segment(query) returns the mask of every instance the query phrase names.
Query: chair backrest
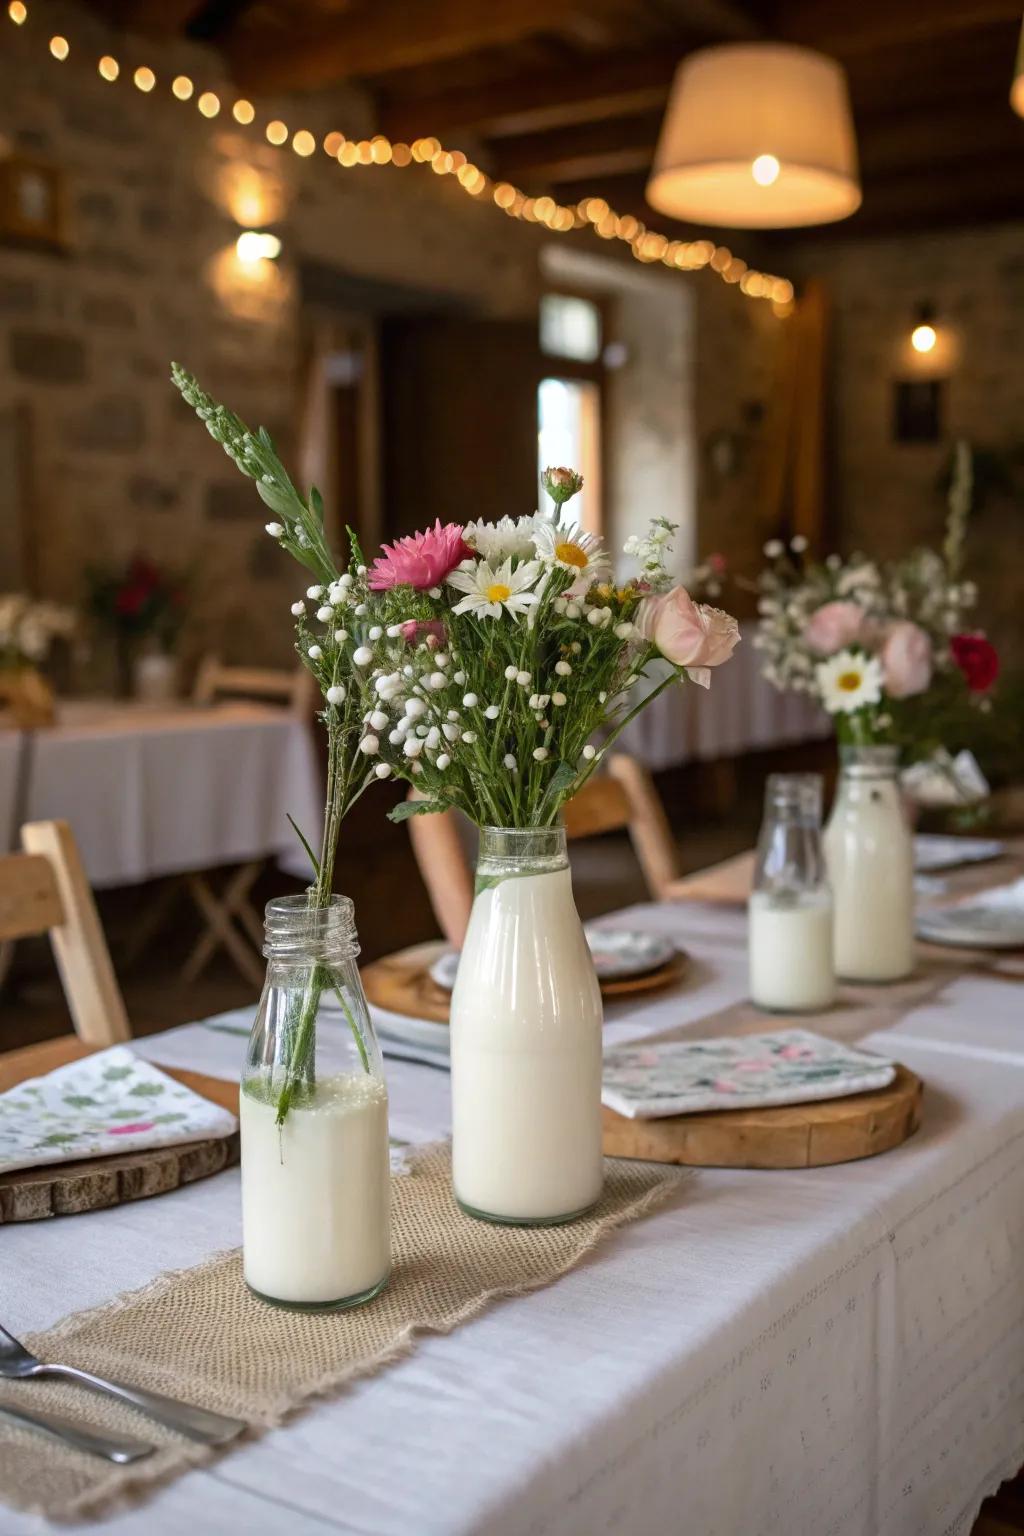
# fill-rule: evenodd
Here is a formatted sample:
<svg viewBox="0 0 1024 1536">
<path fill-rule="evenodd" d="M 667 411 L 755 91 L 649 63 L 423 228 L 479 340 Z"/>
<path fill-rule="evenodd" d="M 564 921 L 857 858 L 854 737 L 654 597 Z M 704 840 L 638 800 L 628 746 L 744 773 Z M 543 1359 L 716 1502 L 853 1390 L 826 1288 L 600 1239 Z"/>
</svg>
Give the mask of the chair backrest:
<svg viewBox="0 0 1024 1536">
<path fill-rule="evenodd" d="M 316 700 L 316 684 L 311 674 L 301 664 L 292 669 L 270 669 L 225 665 L 216 655 L 208 654 L 201 660 L 193 691 L 194 702 L 203 705 L 213 704 L 217 699 L 232 697 L 267 700 L 283 703 L 304 719 L 312 716 Z"/>
<path fill-rule="evenodd" d="M 63 821 L 29 823 L 22 828 L 23 852 L 0 857 L 0 942 L 48 932 L 76 1033 L 89 1044 L 106 1045 L 130 1039 L 131 1031 L 92 894 L 70 827 Z"/>
<path fill-rule="evenodd" d="M 628 831 L 652 900 L 666 899 L 670 885 L 677 878 L 679 868 L 675 843 L 661 802 L 648 770 L 637 760 L 624 754 L 613 754 L 605 761 L 605 773 L 588 781 L 577 796 L 565 805 L 563 814 L 568 839 L 580 839 L 622 829 Z M 410 818 L 407 823 L 417 863 L 439 925 L 448 941 L 459 948 L 463 941 L 473 898 L 473 884 L 452 812 Z"/>
</svg>

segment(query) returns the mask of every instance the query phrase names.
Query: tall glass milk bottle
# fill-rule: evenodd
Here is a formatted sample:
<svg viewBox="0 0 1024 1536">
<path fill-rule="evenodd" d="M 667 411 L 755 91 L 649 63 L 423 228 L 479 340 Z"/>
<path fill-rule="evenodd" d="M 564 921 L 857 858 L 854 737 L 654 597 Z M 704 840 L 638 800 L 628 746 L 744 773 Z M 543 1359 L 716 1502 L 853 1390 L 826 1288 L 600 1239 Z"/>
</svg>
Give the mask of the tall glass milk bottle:
<svg viewBox="0 0 1024 1536">
<path fill-rule="evenodd" d="M 835 801 L 825 833 L 825 852 L 835 905 L 835 956 L 837 975 L 850 981 L 891 982 L 907 976 L 914 967 L 914 938 L 913 839 L 904 811 L 898 776 L 898 748 L 890 746 L 844 746 L 840 748 L 841 771 Z"/>
<path fill-rule="evenodd" d="M 601 1195 L 603 1176 L 601 1136 L 602 1002 L 591 955 L 574 903 L 564 829 L 482 829 L 475 900 L 456 978 L 450 1013 L 453 1128 L 453 1185 L 458 1203 L 471 1215 L 503 1223 L 531 1225 L 564 1222 L 590 1208 Z"/>
<path fill-rule="evenodd" d="M 764 818 L 759 839 L 753 888 L 749 906 L 749 950 L 751 999 L 761 1008 L 787 1013 L 820 1011 L 829 1007 L 835 996 L 835 973 L 833 961 L 833 901 L 827 880 L 821 838 L 822 781 L 819 775 L 770 775 L 766 786 Z"/>
<path fill-rule="evenodd" d="M 262 1299 L 287 1307 L 309 1310 L 344 1308 L 369 1300 L 385 1286 L 390 1268 L 390 1183 L 387 1099 L 381 1059 L 356 962 L 359 951 L 351 900 L 335 895 L 327 908 L 310 908 L 304 895 L 270 901 L 265 916 L 267 979 L 250 1039 L 240 1096 L 244 1276 L 249 1288 Z"/>
</svg>

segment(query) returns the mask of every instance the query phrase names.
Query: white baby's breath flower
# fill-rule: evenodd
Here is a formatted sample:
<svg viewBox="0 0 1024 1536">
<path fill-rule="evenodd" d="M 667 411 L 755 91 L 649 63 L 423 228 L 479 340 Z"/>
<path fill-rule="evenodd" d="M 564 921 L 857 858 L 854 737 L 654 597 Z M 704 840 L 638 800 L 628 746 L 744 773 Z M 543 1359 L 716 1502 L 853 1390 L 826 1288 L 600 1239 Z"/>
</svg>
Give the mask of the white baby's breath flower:
<svg viewBox="0 0 1024 1536">
<path fill-rule="evenodd" d="M 612 612 L 610 608 L 605 608 L 597 607 L 590 610 L 587 617 L 590 625 L 595 628 L 606 628 L 612 620 Z"/>
<path fill-rule="evenodd" d="M 450 766 L 451 760 L 449 754 L 443 752 L 438 754 L 436 761 L 436 766 L 440 771 L 444 771 Z"/>
<path fill-rule="evenodd" d="M 266 532 L 274 539 L 279 539 L 284 535 L 285 529 L 281 523 L 272 521 L 265 525 Z"/>
<path fill-rule="evenodd" d="M 297 601 L 291 604 L 290 611 L 295 616 L 302 616 L 305 612 L 305 603 L 301 601 Z"/>
<path fill-rule="evenodd" d="M 346 688 L 342 685 L 333 685 L 326 690 L 326 697 L 329 704 L 334 705 L 339 705 L 345 701 L 346 695 Z M 387 724 L 387 717 L 384 717 L 384 723 Z"/>
<path fill-rule="evenodd" d="M 478 702 L 478 696 L 474 693 L 470 692 L 465 694 L 462 701 L 465 708 L 474 708 Z"/>
<path fill-rule="evenodd" d="M 591 761 L 595 758 L 597 749 L 592 744 L 586 744 L 582 750 L 582 757 L 588 761 Z"/>
<path fill-rule="evenodd" d="M 388 778 L 392 771 L 391 766 L 385 762 L 380 762 L 375 766 L 374 771 L 376 777 L 382 780 Z"/>
<path fill-rule="evenodd" d="M 635 627 L 631 621 L 625 620 L 616 624 L 614 628 L 614 633 L 617 638 L 624 640 L 628 640 L 633 637 L 635 631 Z"/>
<path fill-rule="evenodd" d="M 421 698 L 416 697 L 412 697 L 405 702 L 404 711 L 409 718 L 414 720 L 424 715 L 427 711 L 427 706 Z"/>
<path fill-rule="evenodd" d="M 790 541 L 790 547 L 792 551 L 799 554 L 805 552 L 808 547 L 808 540 L 803 534 L 796 534 Z"/>
<path fill-rule="evenodd" d="M 316 615 L 317 619 L 321 622 L 330 622 L 334 617 L 334 613 L 332 607 L 324 605 L 318 609 Z"/>
<path fill-rule="evenodd" d="M 528 671 L 522 670 L 515 673 L 515 679 L 518 686 L 523 687 L 528 687 L 533 679 Z"/>
<path fill-rule="evenodd" d="M 379 749 L 379 740 L 375 735 L 369 734 L 362 738 L 359 744 L 359 751 L 365 755 L 370 756 L 378 755 Z"/>
<path fill-rule="evenodd" d="M 567 677 L 572 675 L 572 668 L 570 664 L 563 660 L 559 660 L 555 665 L 554 669 L 557 675 L 561 677 Z"/>
<path fill-rule="evenodd" d="M 387 627 L 386 633 L 388 638 L 395 639 L 401 635 L 401 624 L 392 624 Z"/>
<path fill-rule="evenodd" d="M 536 559 L 514 567 L 510 558 L 496 568 L 483 559 L 470 570 L 459 568 L 447 577 L 449 585 L 466 594 L 453 608 L 455 614 L 472 613 L 481 618 L 499 619 L 504 612 L 520 616 L 539 601 L 539 595 L 533 589 L 541 572 L 541 565 Z"/>
<path fill-rule="evenodd" d="M 343 628 L 334 631 L 334 641 L 339 644 L 343 644 L 349 639 L 348 631 Z"/>
<path fill-rule="evenodd" d="M 308 648 L 307 654 L 311 660 L 320 660 L 323 656 L 322 648 L 318 645 L 314 644 Z"/>
<path fill-rule="evenodd" d="M 548 758 L 549 754 L 547 747 L 540 746 L 534 749 L 532 755 L 534 760 L 538 762 L 543 762 Z"/>
<path fill-rule="evenodd" d="M 510 770 L 515 770 L 517 767 L 517 760 L 513 754 L 509 753 L 503 757 L 503 765 Z"/>
<path fill-rule="evenodd" d="M 448 742 L 454 742 L 458 740 L 461 734 L 460 726 L 449 721 L 445 721 L 441 727 L 443 735 Z"/>
<path fill-rule="evenodd" d="M 403 747 L 403 751 L 405 756 L 410 759 L 415 759 L 419 757 L 423 749 L 423 743 L 421 739 L 415 736 L 410 736 L 406 738 Z"/>
<path fill-rule="evenodd" d="M 322 597 L 324 589 L 322 585 L 314 585 L 307 588 L 306 596 L 312 600 L 318 600 Z"/>
<path fill-rule="evenodd" d="M 447 678 L 443 672 L 438 671 L 430 674 L 426 680 L 429 688 L 433 691 L 441 691 L 447 684 Z"/>
<path fill-rule="evenodd" d="M 485 717 L 491 720 L 497 719 L 500 713 L 500 707 L 494 703 L 486 707 L 484 711 Z"/>
<path fill-rule="evenodd" d="M 518 669 L 514 664 L 510 664 L 505 669 L 504 675 L 507 681 L 516 681 L 518 674 Z"/>
<path fill-rule="evenodd" d="M 368 646 L 360 646 L 353 652 L 352 659 L 354 664 L 358 667 L 364 667 L 369 666 L 373 659 L 373 652 Z"/>
<path fill-rule="evenodd" d="M 368 636 L 371 641 L 377 641 L 381 639 L 383 635 L 382 627 L 378 625 L 373 625 L 368 632 Z"/>
<path fill-rule="evenodd" d="M 381 731 L 385 729 L 389 722 L 389 717 L 383 710 L 375 709 L 370 712 L 368 722 L 377 732 Z"/>
<path fill-rule="evenodd" d="M 397 726 L 389 733 L 388 740 L 392 745 L 397 746 L 403 742 L 406 732 Z"/>
<path fill-rule="evenodd" d="M 468 745 L 471 745 L 475 743 L 477 739 L 476 733 L 472 731 L 465 731 L 462 736 L 463 741 Z"/>
<path fill-rule="evenodd" d="M 770 559 L 774 559 L 780 557 L 784 551 L 784 547 L 780 539 L 771 539 L 766 542 L 763 547 L 764 556 Z"/>
<path fill-rule="evenodd" d="M 555 692 L 551 697 L 551 703 L 558 708 L 564 707 L 567 701 L 567 696 L 561 692 Z"/>
<path fill-rule="evenodd" d="M 465 684 L 466 680 L 466 672 L 459 670 L 453 674 L 453 681 L 456 685 L 461 686 Z"/>
</svg>

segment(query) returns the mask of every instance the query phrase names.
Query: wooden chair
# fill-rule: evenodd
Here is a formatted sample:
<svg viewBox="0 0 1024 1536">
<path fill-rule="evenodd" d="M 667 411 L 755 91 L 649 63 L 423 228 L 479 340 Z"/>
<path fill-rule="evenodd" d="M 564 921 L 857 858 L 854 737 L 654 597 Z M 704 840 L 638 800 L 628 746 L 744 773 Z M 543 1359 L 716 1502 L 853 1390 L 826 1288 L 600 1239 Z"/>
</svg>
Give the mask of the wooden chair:
<svg viewBox="0 0 1024 1536">
<path fill-rule="evenodd" d="M 591 779 L 564 809 L 564 820 L 568 839 L 579 839 L 621 829 L 627 829 L 652 900 L 667 899 L 679 872 L 677 851 L 665 813 L 649 773 L 638 760 L 624 754 L 613 754 L 606 760 L 603 775 Z M 454 811 L 412 818 L 407 823 L 417 863 L 439 925 L 449 943 L 461 948 L 473 899 L 473 879 L 462 847 Z"/>
<path fill-rule="evenodd" d="M 193 702 L 206 707 L 220 700 L 233 697 L 282 703 L 304 720 L 312 717 L 317 701 L 316 681 L 307 669 L 300 665 L 293 669 L 267 669 L 225 665 L 216 654 L 208 653 L 200 661 L 193 690 Z"/>
<path fill-rule="evenodd" d="M 0 941 L 9 942 L 48 931 L 76 1034 L 89 1045 L 104 1046 L 130 1039 L 131 1030 L 94 901 L 71 829 L 65 821 L 28 823 L 21 829 L 23 852 L 0 857 Z"/>
</svg>

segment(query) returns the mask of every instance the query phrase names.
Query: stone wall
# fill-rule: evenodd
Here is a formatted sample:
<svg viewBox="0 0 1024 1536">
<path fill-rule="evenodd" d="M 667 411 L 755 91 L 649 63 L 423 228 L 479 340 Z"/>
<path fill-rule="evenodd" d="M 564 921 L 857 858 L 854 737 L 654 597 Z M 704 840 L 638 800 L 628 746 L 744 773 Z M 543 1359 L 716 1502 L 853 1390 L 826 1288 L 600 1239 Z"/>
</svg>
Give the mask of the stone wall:
<svg viewBox="0 0 1024 1536">
<path fill-rule="evenodd" d="M 215 646 L 231 659 L 285 662 L 290 649 L 295 570 L 266 540 L 255 495 L 185 409 L 167 382 L 169 360 L 177 357 L 244 417 L 266 424 L 294 463 L 306 340 L 295 272 L 303 259 L 382 281 L 452 293 L 494 316 L 535 314 L 541 244 L 552 237 L 507 220 L 424 167 L 342 170 L 318 151 L 309 161 L 270 147 L 256 131 L 238 128 L 224 112 L 212 123 L 171 97 L 165 82 L 180 71 L 231 101 L 216 55 L 195 46 L 135 44 L 72 5 L 50 4 L 45 22 L 5 28 L 0 80 L 11 149 L 56 163 L 67 178 L 70 240 L 66 253 L 0 246 L 0 417 L 27 417 L 28 501 L 42 593 L 76 602 L 89 563 L 110 563 L 138 549 L 194 575 L 187 653 Z M 667 443 L 680 485 L 689 474 L 685 456 L 722 433 L 736 432 L 746 447 L 727 474 L 698 453 L 698 544 L 702 552 L 743 540 L 757 547 L 755 405 L 767 389 L 778 326 L 767 306 L 748 301 L 707 272 L 686 277 L 661 274 L 667 313 L 674 282 L 694 317 L 687 354 L 671 360 L 684 371 L 667 394 L 657 326 L 639 338 L 630 362 L 640 398 L 660 399 L 655 418 L 636 423 L 637 488 L 641 491 L 648 462 Z M 334 91 L 330 97 L 259 104 L 293 126 L 373 133 L 369 105 L 358 93 Z M 283 258 L 247 274 L 233 254 L 239 227 L 268 225 L 283 235 Z M 153 95 L 101 80 L 92 62 L 108 51 L 129 67 L 148 61 L 160 76 Z M 74 47 L 68 62 L 56 63 L 41 42 L 41 35 L 64 28 Z"/>
</svg>

